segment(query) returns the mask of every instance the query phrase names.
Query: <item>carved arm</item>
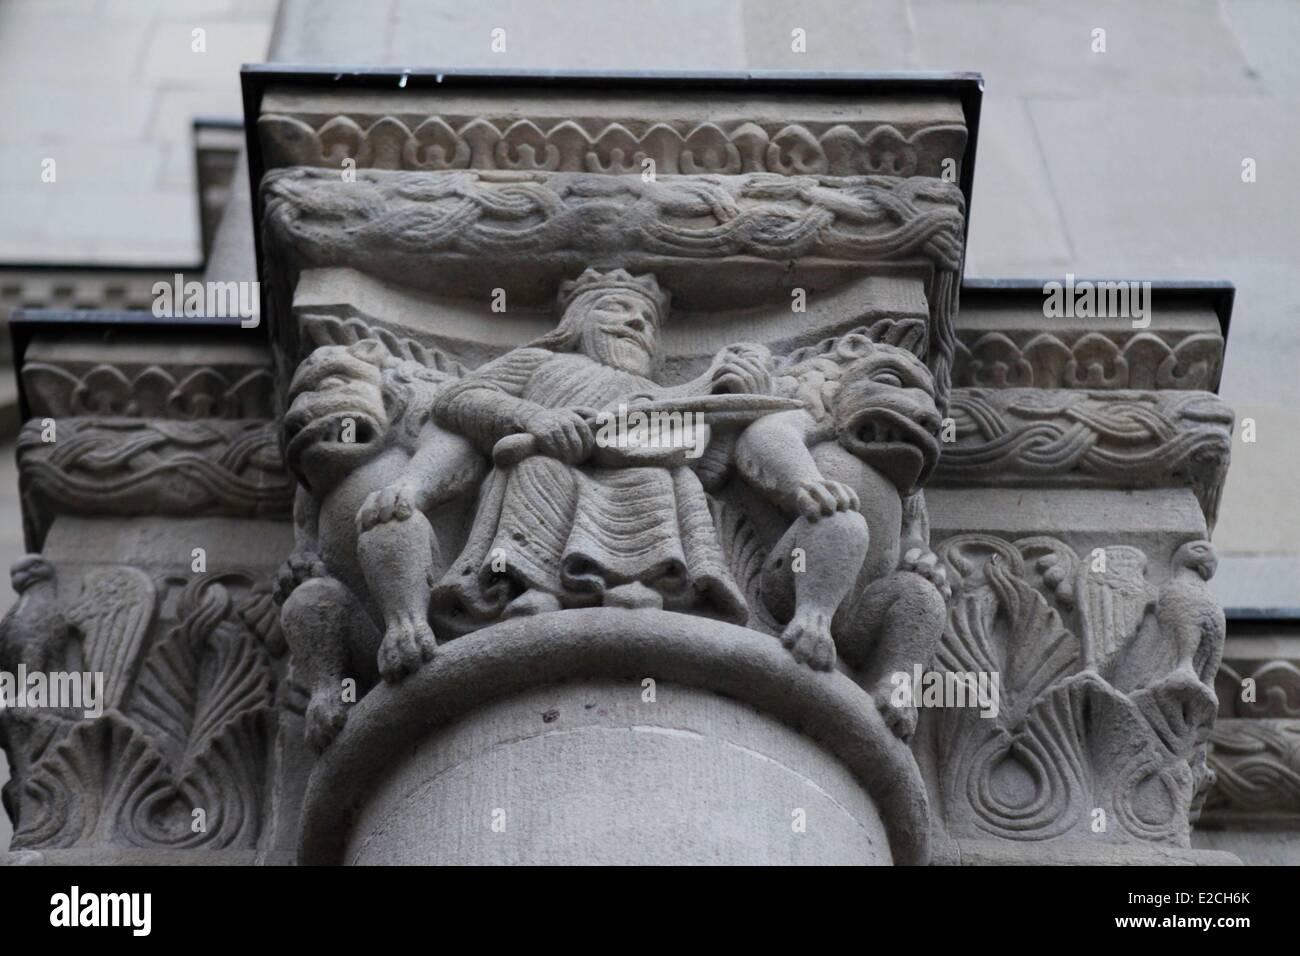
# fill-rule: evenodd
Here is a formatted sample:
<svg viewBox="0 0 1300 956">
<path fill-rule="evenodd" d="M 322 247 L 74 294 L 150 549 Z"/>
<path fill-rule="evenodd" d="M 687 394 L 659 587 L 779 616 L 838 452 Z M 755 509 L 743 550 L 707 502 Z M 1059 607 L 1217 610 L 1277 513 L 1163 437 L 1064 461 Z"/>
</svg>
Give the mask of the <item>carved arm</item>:
<svg viewBox="0 0 1300 956">
<path fill-rule="evenodd" d="M 680 385 L 662 388 L 655 392 L 656 397 L 684 397 L 703 394 L 738 393 L 767 395 L 771 393 L 770 353 L 764 346 L 744 343 L 727 346 L 718 352 L 710 366 L 704 373 Z"/>
<path fill-rule="evenodd" d="M 516 349 L 444 389 L 432 406 L 432 418 L 439 425 L 468 438 L 485 453 L 490 454 L 495 443 L 503 437 L 527 430 L 528 422 L 546 411 L 543 407 L 521 397 L 529 379 L 536 370 L 551 354 L 543 349 Z"/>
<path fill-rule="evenodd" d="M 793 410 L 765 416 L 749 425 L 737 439 L 735 455 L 737 466 L 744 478 L 785 511 L 798 513 L 811 520 L 842 510 L 858 510 L 860 506 L 856 493 L 844 484 L 824 479 L 809 450 L 808 442 L 816 425 L 804 410 Z"/>
</svg>

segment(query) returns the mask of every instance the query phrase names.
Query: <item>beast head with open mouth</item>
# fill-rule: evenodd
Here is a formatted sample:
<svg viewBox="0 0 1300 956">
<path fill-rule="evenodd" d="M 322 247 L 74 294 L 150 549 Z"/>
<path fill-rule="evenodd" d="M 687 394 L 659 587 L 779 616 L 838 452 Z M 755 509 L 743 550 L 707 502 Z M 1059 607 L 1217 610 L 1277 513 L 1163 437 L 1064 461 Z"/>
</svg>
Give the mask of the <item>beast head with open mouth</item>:
<svg viewBox="0 0 1300 956">
<path fill-rule="evenodd" d="M 922 486 L 936 467 L 940 452 L 939 430 L 942 422 L 934 400 L 934 381 L 926 365 L 908 350 L 885 344 L 875 344 L 844 369 L 835 399 L 834 417 L 838 439 L 845 448 L 892 480 L 903 495 L 910 495 Z"/>
<path fill-rule="evenodd" d="M 374 451 L 374 444 L 388 431 L 389 419 L 383 395 L 383 373 L 379 357 L 368 353 L 374 344 L 362 342 L 350 347 L 328 346 L 316 349 L 299 367 L 291 383 L 289 397 L 291 403 L 283 422 L 286 460 L 292 470 L 309 489 L 326 474 L 343 474 Z"/>
</svg>

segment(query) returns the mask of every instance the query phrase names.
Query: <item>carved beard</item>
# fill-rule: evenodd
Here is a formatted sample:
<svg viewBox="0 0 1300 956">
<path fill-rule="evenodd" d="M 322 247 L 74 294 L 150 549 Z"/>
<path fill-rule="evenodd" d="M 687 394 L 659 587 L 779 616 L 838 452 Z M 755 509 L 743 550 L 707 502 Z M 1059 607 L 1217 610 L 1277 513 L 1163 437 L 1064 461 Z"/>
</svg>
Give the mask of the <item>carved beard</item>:
<svg viewBox="0 0 1300 956">
<path fill-rule="evenodd" d="M 598 327 L 585 337 L 585 350 L 588 355 L 606 366 L 642 376 L 648 375 L 651 363 L 648 351 L 637 341 Z"/>
</svg>

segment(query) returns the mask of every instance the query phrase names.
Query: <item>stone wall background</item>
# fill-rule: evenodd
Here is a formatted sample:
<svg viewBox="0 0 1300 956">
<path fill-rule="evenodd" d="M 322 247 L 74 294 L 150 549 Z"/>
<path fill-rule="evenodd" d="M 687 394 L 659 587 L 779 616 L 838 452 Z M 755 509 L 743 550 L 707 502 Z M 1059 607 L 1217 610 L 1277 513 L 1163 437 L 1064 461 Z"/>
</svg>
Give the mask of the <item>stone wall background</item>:
<svg viewBox="0 0 1300 956">
<path fill-rule="evenodd" d="M 1300 295 L 1293 277 L 1300 248 L 1300 196 L 1293 170 L 1300 153 L 1300 2 L 1281 0 L 1043 2 L 763 0 L 460 0 L 284 0 L 273 53 L 279 61 L 521 69 L 814 70 L 978 70 L 986 76 L 967 276 L 1229 279 L 1238 287 L 1221 394 L 1240 416 L 1256 419 L 1258 443 L 1237 443 L 1215 537 L 1222 561 L 1214 586 L 1226 607 L 1300 607 L 1300 508 L 1292 477 L 1300 472 Z M 274 0 L 0 0 L 0 261 L 194 266 L 201 254 L 189 127 L 194 115 L 239 115 L 238 64 L 263 58 L 275 15 Z M 0 449 L 0 563 L 7 567 L 22 551 L 12 447 Z M 40 183 L 41 158 L 58 160 L 58 183 Z M 207 30 L 207 53 L 189 50 L 194 27 Z M 806 30 L 807 53 L 791 52 L 791 30 Z M 491 30 L 506 29 L 506 53 L 491 52 Z M 1241 182 L 1242 159 L 1257 163 L 1257 182 Z M 1091 52 L 1095 28 L 1106 30 L 1107 52 Z M 8 844 L 8 824 L 0 813 L 0 850 Z M 0 601 L 11 603 L 7 579 L 0 583 Z"/>
</svg>

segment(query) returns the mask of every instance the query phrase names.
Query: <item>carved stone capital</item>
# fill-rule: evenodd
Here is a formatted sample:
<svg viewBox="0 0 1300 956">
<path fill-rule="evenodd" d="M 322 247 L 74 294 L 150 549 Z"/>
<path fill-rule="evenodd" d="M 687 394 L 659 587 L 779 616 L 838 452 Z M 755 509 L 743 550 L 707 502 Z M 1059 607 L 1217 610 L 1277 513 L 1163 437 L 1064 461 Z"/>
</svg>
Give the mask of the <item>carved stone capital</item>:
<svg viewBox="0 0 1300 956">
<path fill-rule="evenodd" d="M 1207 744 L 1217 705 L 1212 685 L 1224 639 L 1223 615 L 1204 582 L 1214 567 L 1209 542 L 1190 542 L 1179 549 L 1167 574 L 1148 576 L 1148 556 L 1133 546 L 1116 545 L 1081 554 L 1053 536 L 1032 536 L 1009 542 L 990 535 L 966 534 L 946 539 L 937 548 L 949 569 L 953 592 L 947 628 L 936 661 L 940 681 L 967 678 L 973 695 L 979 680 L 998 681 L 976 704 L 924 711 L 922 743 L 935 748 L 940 811 L 949 837 L 1035 843 L 1062 841 L 1083 845 L 1158 844 L 1189 847 L 1189 817 L 1214 777 L 1206 767 Z"/>
<path fill-rule="evenodd" d="M 15 825 L 12 847 L 20 851 L 255 850 L 264 827 L 266 766 L 277 676 L 271 653 L 283 653 L 269 587 L 245 570 L 197 574 L 187 582 L 124 564 L 102 564 L 60 572 L 34 554 L 16 565 L 14 583 L 21 599 L 0 624 L 0 668 L 10 680 L 18 673 L 46 682 L 50 688 L 74 674 L 94 712 L 28 700 L 0 711 L 0 730 L 13 773 L 3 798 Z M 102 681 L 97 699 L 90 691 L 92 680 Z"/>
</svg>

